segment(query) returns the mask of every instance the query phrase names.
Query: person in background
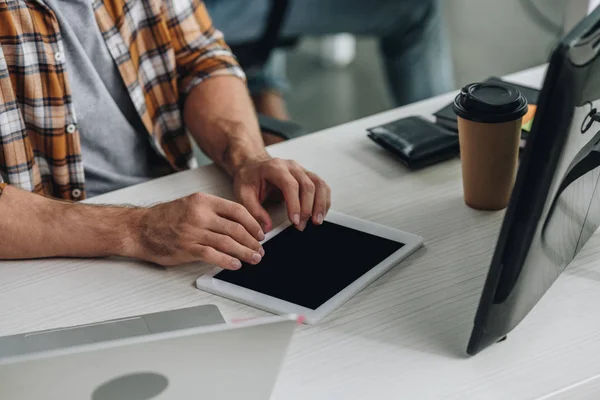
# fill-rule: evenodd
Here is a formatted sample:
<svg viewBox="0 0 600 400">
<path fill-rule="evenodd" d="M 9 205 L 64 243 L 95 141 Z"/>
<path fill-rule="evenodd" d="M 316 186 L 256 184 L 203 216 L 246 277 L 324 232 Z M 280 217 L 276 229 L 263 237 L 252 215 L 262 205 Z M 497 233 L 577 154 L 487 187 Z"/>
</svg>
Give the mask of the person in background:
<svg viewBox="0 0 600 400">
<path fill-rule="evenodd" d="M 321 225 L 331 203 L 330 189 L 321 178 L 292 161 L 271 158 L 264 145 L 242 71 L 200 0 L 93 0 L 0 0 L 0 259 L 20 259 L 61 256 L 76 257 L 128 256 L 168 266 L 203 261 L 228 269 L 239 269 L 244 261 L 256 265 L 265 254 L 259 242 L 272 227 L 272 220 L 262 204 L 271 196 L 283 196 L 291 222 L 302 231 L 309 221 Z M 199 193 L 148 208 L 89 205 L 77 201 L 192 167 L 194 161 L 190 137 L 232 178 L 235 196 L 241 204 Z"/>
<path fill-rule="evenodd" d="M 439 0 L 290 0 L 289 9 L 280 34 L 282 39 L 298 37 L 344 33 L 378 38 L 391 93 L 397 107 L 440 94 L 453 89 L 453 71 L 450 52 L 443 26 Z M 271 0 L 205 0 L 207 7 L 213 18 L 215 24 L 224 34 L 229 44 L 233 45 L 254 41 L 260 38 L 267 22 L 271 4 Z M 283 97 L 289 85 L 277 58 L 271 57 L 264 67 L 248 72 L 248 84 L 257 110 L 265 115 L 284 120 L 289 118 Z"/>
</svg>

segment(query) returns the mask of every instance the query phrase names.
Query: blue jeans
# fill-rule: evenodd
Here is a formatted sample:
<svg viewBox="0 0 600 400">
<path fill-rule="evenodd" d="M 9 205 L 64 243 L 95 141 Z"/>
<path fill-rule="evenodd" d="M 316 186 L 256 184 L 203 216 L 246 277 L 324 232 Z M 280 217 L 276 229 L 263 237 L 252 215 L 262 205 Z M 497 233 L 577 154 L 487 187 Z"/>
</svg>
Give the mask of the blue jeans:
<svg viewBox="0 0 600 400">
<path fill-rule="evenodd" d="M 291 0 L 289 14 L 281 32 L 282 38 L 343 33 L 379 38 L 390 90 L 397 106 L 428 98 L 453 89 L 453 73 L 450 53 L 443 25 L 439 3 L 434 0 Z M 255 41 L 261 37 L 267 19 L 270 0 L 204 0 L 216 27 L 224 32 L 226 40 L 231 45 Z M 284 71 L 271 59 L 265 67 L 252 71 L 247 71 L 249 87 L 253 95 L 269 89 L 282 90 L 287 86 Z"/>
</svg>

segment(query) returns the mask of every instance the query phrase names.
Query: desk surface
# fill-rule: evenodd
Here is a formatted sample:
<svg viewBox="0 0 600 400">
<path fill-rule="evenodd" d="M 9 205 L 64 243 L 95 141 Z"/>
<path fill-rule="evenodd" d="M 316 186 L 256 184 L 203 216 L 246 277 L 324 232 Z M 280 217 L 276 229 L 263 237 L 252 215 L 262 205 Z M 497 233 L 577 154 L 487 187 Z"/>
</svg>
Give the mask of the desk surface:
<svg viewBox="0 0 600 400">
<path fill-rule="evenodd" d="M 366 399 L 389 398 L 500 399 L 535 399 L 584 398 L 600 390 L 600 362 L 600 237 L 596 235 L 528 317 L 503 343 L 496 345 L 473 358 L 466 358 L 465 351 L 476 307 L 491 258 L 503 213 L 476 212 L 463 204 L 459 161 L 454 160 L 417 172 L 410 172 L 366 137 L 365 128 L 413 114 L 429 115 L 452 99 L 452 93 L 341 126 L 271 148 L 272 155 L 297 160 L 326 179 L 333 189 L 333 208 L 339 211 L 424 236 L 427 245 L 367 288 L 318 325 L 298 328 L 274 392 L 273 399 Z M 78 260 L 53 259 L 40 261 L 0 262 L 0 335 L 93 322 L 107 319 L 209 303 L 216 304 L 227 319 L 266 315 L 262 312 L 200 291 L 194 288 L 194 282 L 207 266 L 195 265 L 165 270 L 129 260 Z M 213 166 L 192 170 L 95 198 L 92 202 L 147 204 L 172 199 L 197 191 L 232 197 L 228 178 Z M 540 86 L 545 68 L 540 67 L 507 77 L 515 82 Z"/>
</svg>

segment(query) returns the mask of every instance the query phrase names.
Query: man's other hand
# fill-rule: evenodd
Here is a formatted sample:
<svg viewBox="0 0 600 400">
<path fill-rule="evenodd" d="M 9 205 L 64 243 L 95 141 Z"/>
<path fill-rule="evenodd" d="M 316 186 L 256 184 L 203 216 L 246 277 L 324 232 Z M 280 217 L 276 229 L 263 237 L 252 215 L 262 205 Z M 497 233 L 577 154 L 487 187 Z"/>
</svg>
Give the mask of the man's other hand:
<svg viewBox="0 0 600 400">
<path fill-rule="evenodd" d="M 146 209 L 140 209 L 131 227 L 134 240 L 127 255 L 166 266 L 172 266 L 201 261 L 216 265 L 225 269 L 236 270 L 242 266 L 241 261 L 257 265 L 265 254 L 259 241 L 264 239 L 264 233 L 256 219 L 242 206 L 234 202 L 206 194 L 196 193 L 183 198 Z"/>
<path fill-rule="evenodd" d="M 272 221 L 269 215 L 262 205 L 268 198 L 283 196 L 287 209 L 289 219 L 300 231 L 304 230 L 310 218 L 314 224 L 321 225 L 331 205 L 331 192 L 329 186 L 315 174 L 308 171 L 293 161 L 279 159 L 265 158 L 263 159 L 249 162 L 242 165 L 234 172 L 234 190 L 237 198 L 261 224 L 264 231 L 268 233 L 272 228 Z"/>
</svg>

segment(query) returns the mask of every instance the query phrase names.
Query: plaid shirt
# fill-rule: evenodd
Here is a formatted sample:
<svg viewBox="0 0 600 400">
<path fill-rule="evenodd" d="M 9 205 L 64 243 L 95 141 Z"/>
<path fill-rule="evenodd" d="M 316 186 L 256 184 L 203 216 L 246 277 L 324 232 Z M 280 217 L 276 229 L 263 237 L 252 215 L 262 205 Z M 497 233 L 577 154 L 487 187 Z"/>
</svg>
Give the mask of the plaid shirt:
<svg viewBox="0 0 600 400">
<path fill-rule="evenodd" d="M 58 22 L 53 12 L 40 0 L 0 0 L 0 180 L 29 191 L 70 200 L 85 199 L 84 174 L 77 121 L 64 64 L 64 51 Z M 182 120 L 182 99 L 194 87 L 208 78 L 219 75 L 232 75 L 244 78 L 243 73 L 219 32 L 213 27 L 202 0 L 92 0 L 98 26 L 89 29 L 100 29 L 110 52 L 116 63 L 133 103 L 150 135 L 155 148 L 177 170 L 188 168 L 193 161 L 191 145 Z"/>
</svg>

